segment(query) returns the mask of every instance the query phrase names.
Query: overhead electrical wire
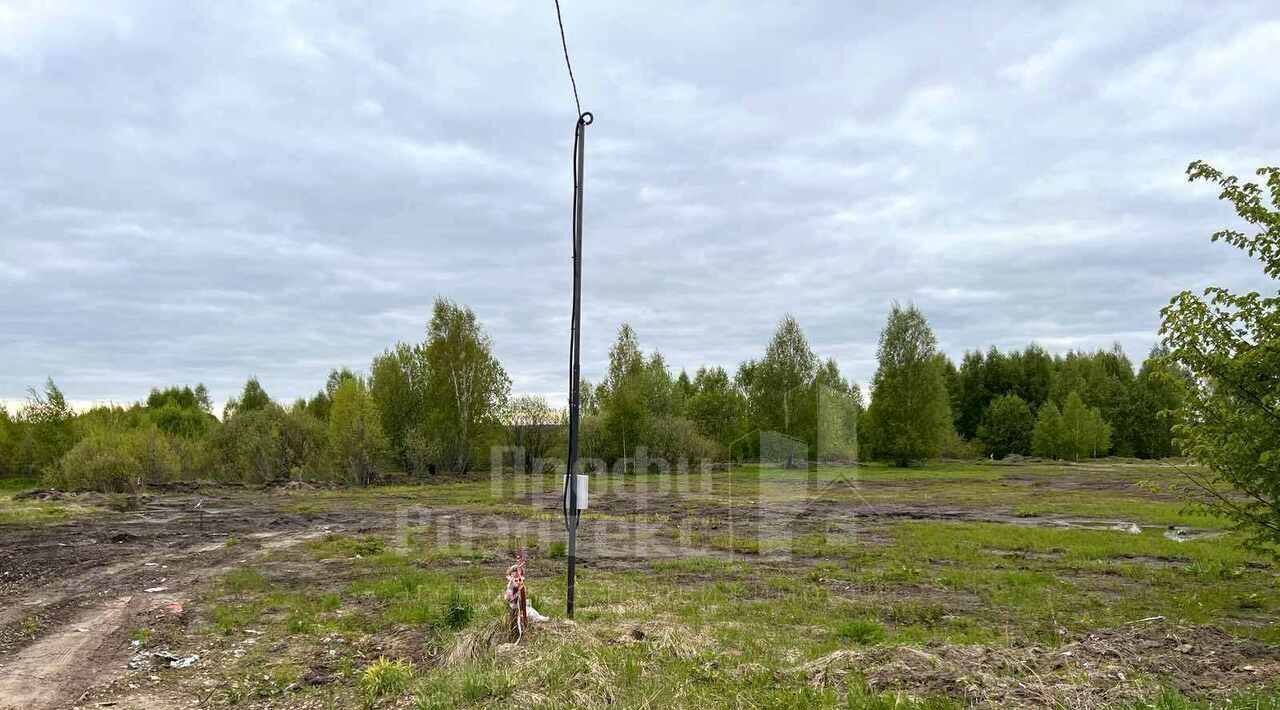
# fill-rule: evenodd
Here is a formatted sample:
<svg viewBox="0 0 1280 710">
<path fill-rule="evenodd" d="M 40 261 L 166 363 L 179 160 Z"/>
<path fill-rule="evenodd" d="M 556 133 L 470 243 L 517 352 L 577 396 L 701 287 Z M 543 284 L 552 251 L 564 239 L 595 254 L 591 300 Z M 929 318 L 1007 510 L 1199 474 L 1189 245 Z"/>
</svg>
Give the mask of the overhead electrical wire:
<svg viewBox="0 0 1280 710">
<path fill-rule="evenodd" d="M 582 111 L 572 67 L 569 56 L 562 17 L 559 2 L 559 0 L 555 0 L 556 13 L 565 61 L 572 87 L 577 115 L 581 117 Z"/>
</svg>

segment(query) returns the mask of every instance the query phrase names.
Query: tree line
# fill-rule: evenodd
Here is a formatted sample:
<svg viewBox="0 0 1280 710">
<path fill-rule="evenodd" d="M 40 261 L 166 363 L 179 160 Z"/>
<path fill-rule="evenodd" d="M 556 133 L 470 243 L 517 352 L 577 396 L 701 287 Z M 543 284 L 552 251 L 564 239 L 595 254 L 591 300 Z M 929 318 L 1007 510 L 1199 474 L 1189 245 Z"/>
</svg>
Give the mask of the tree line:
<svg viewBox="0 0 1280 710">
<path fill-rule="evenodd" d="M 1025 454 L 1071 459 L 1113 454 L 1158 457 L 1176 453 L 1168 413 L 1180 405 L 1186 379 L 1156 350 L 1137 373 L 1120 349 L 1053 356 L 1034 344 L 1021 351 L 966 352 L 958 368 L 940 351 L 926 319 L 916 307 L 893 305 L 880 338 L 877 369 L 866 402 L 860 385 L 847 381 L 834 359 L 817 356 L 796 319 L 784 316 L 760 357 L 741 363 L 733 374 L 715 365 L 674 374 L 659 351 L 644 352 L 631 325 L 621 325 L 600 382 L 582 382 L 583 457 L 631 471 L 648 461 L 765 460 L 887 460 L 903 465 L 940 456 L 967 457 Z M 493 353 L 493 344 L 470 308 L 439 298 L 421 343 L 398 343 L 373 358 L 366 374 L 335 368 L 315 395 L 287 404 L 276 402 L 253 376 L 216 418 L 205 386 L 154 389 L 146 400 L 127 407 L 103 405 L 77 415 L 53 381 L 31 394 L 16 418 L 0 413 L 0 473 L 43 476 L 50 486 L 132 491 L 148 483 L 200 478 L 260 482 L 288 478 L 367 484 L 392 471 L 419 476 L 489 467 L 493 446 L 510 449 L 499 464 L 529 470 L 564 458 L 564 413 L 537 396 L 511 396 L 509 377 Z M 783 440 L 782 454 L 768 449 Z"/>
<path fill-rule="evenodd" d="M 77 414 L 51 378 L 40 391 L 33 389 L 15 418 L 0 408 L 0 475 L 40 476 L 47 485 L 61 488 L 132 492 L 148 484 L 203 478 L 260 483 L 285 478 L 367 484 L 388 472 L 469 471 L 490 443 L 498 441 L 509 400 L 510 380 L 492 353 L 492 343 L 469 308 L 438 298 L 421 344 L 399 344 L 374 358 L 367 375 L 344 368 L 333 370 L 317 394 L 286 405 L 274 400 L 255 377 L 249 378 L 239 395 L 226 403 L 221 420 L 213 414 L 209 393 L 203 385 L 154 389 L 146 400 L 129 406 L 99 406 Z"/>
</svg>

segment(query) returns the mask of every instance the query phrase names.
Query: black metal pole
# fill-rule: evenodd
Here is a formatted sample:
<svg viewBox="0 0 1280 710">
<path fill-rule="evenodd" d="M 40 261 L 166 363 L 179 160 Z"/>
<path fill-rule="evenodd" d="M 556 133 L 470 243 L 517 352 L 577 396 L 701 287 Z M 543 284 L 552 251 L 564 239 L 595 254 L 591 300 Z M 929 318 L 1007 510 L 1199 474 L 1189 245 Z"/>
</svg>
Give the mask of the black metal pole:
<svg viewBox="0 0 1280 710">
<path fill-rule="evenodd" d="M 574 616 L 576 564 L 576 535 L 580 514 L 577 497 L 576 477 L 579 467 L 579 439 L 581 303 L 582 229 L 585 134 L 585 127 L 593 121 L 592 113 L 584 112 L 578 118 L 575 129 L 573 164 L 574 183 L 572 241 L 573 292 L 572 298 L 569 391 L 569 435 L 568 458 L 565 477 L 564 510 L 568 539 L 566 552 L 568 561 L 566 595 L 568 618 Z"/>
</svg>

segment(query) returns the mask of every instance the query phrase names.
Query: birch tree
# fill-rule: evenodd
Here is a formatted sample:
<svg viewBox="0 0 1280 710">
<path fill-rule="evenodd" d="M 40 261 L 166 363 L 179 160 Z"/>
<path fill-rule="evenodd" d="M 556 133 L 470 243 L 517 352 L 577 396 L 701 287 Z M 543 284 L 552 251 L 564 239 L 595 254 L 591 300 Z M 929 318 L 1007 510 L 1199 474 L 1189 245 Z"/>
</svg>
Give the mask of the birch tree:
<svg viewBox="0 0 1280 710">
<path fill-rule="evenodd" d="M 498 422 L 510 393 L 510 379 L 492 352 L 492 341 L 479 324 L 472 309 L 442 298 L 436 300 L 428 330 L 426 352 L 429 409 L 426 433 L 433 450 L 433 455 L 445 469 L 463 473 L 473 466 L 478 445 Z"/>
</svg>

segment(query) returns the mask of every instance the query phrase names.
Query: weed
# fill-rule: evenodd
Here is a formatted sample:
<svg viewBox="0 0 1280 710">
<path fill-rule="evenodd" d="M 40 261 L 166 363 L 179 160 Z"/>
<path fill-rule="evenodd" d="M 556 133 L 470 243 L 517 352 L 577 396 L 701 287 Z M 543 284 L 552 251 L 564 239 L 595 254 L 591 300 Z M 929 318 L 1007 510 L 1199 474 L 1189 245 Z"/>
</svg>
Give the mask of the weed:
<svg viewBox="0 0 1280 710">
<path fill-rule="evenodd" d="M 473 618 L 474 610 L 469 601 L 462 595 L 461 591 L 455 588 L 450 593 L 443 619 L 446 626 L 455 630 L 465 627 Z"/>
<path fill-rule="evenodd" d="M 254 623 L 258 617 L 261 609 L 255 604 L 235 604 L 221 603 L 213 606 L 210 611 L 210 617 L 215 628 L 225 635 L 229 635 Z"/>
<path fill-rule="evenodd" d="M 873 645 L 883 640 L 885 633 L 883 626 L 871 619 L 852 619 L 842 623 L 837 627 L 836 634 L 841 639 L 864 645 Z"/>
<path fill-rule="evenodd" d="M 402 660 L 390 660 L 382 656 L 362 672 L 360 679 L 361 687 L 367 697 L 373 699 L 389 696 L 400 695 L 407 691 L 414 676 L 414 667 L 409 663 Z"/>
<path fill-rule="evenodd" d="M 473 670 L 463 674 L 460 686 L 460 694 L 463 700 L 469 703 L 502 699 L 510 696 L 514 689 L 514 684 L 505 676 L 492 672 L 482 672 Z"/>
</svg>

